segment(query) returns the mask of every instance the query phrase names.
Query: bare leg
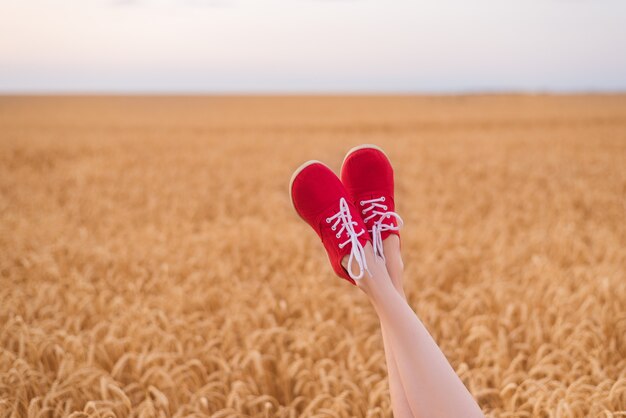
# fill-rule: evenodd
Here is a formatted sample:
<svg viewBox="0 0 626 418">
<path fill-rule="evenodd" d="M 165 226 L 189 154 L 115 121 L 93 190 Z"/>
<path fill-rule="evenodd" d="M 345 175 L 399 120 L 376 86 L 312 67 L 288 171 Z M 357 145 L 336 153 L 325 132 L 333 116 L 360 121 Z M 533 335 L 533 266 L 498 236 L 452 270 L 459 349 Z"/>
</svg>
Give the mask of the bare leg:
<svg viewBox="0 0 626 418">
<path fill-rule="evenodd" d="M 400 376 L 398 368 L 391 346 L 389 337 L 381 323 L 385 356 L 387 365 L 390 394 L 392 409 L 394 418 L 410 418 L 414 417 L 405 393 Z"/>
<path fill-rule="evenodd" d="M 415 416 L 410 407 L 400 376 L 398 368 L 390 341 L 391 341 L 385 326 L 381 321 L 381 326 L 383 338 L 383 342 L 388 372 L 388 377 L 393 414 L 395 418 L 399 418 L 403 417 L 410 418 Z M 387 267 L 394 287 L 400 296 L 404 299 L 406 299 L 402 285 L 402 281 L 401 270 L 396 269 L 403 263 L 397 263 L 396 256 L 400 256 L 399 252 L 393 252 L 394 257 L 390 260 L 387 256 Z M 387 250 L 387 242 L 394 239 L 399 242 L 399 238 L 393 235 L 384 241 L 385 253 Z"/>
<path fill-rule="evenodd" d="M 394 418 L 413 418 L 414 416 L 407 399 L 406 394 L 400 376 L 397 364 L 391 347 L 390 338 L 382 322 L 381 323 L 382 337 L 388 373 L 388 378 L 391 402 L 393 414 Z M 400 282 L 397 282 L 400 287 L 396 287 L 396 282 L 392 283 L 403 299 L 406 299 Z M 347 268 L 348 260 L 346 256 L 342 261 L 344 268 Z"/>
<path fill-rule="evenodd" d="M 416 413 L 414 414 L 410 407 L 404 387 L 402 383 L 388 333 L 381 321 L 381 326 L 383 337 L 383 341 L 388 369 L 390 392 L 393 412 L 395 417 L 406 416 L 420 417 Z M 395 235 L 390 235 L 387 239 L 383 241 L 383 249 L 386 256 L 386 260 L 385 265 L 394 287 L 402 299 L 406 300 L 406 296 L 403 287 L 403 263 L 401 258 L 399 237 Z"/>
<path fill-rule="evenodd" d="M 484 417 L 476 402 L 460 380 L 435 342 L 419 319 L 396 289 L 382 259 L 374 256 L 371 245 L 367 244 L 365 248 L 368 268 L 372 276 L 366 274 L 357 284 L 368 295 L 381 321 L 387 345 L 391 348 L 397 369 L 410 409 L 416 417 Z M 401 281 L 401 270 L 392 264 L 396 255 L 399 257 L 399 244 L 397 254 L 393 250 L 386 253 L 391 272 Z M 388 245 L 393 245 L 391 240 Z"/>
</svg>

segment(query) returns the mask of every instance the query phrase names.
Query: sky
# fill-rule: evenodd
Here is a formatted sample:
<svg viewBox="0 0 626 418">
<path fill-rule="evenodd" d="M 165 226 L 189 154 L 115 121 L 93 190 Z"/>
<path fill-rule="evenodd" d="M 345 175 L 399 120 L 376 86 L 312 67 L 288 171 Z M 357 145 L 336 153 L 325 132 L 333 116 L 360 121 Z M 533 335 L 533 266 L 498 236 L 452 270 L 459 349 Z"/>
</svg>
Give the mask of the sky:
<svg viewBox="0 0 626 418">
<path fill-rule="evenodd" d="M 626 91 L 626 0 L 191 0 L 0 0 L 0 93 L 396 93 L 434 93 L 519 91 L 536 92 Z"/>
</svg>

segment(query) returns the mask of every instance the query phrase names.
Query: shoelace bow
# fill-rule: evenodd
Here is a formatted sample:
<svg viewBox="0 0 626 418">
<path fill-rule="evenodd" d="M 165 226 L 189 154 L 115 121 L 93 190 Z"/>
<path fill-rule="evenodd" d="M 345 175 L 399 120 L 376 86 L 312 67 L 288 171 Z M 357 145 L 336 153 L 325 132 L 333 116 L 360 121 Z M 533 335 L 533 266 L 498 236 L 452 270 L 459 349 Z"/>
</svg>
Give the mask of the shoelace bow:
<svg viewBox="0 0 626 418">
<path fill-rule="evenodd" d="M 358 234 L 354 228 L 358 223 L 352 220 L 352 216 L 349 210 L 349 206 L 345 198 L 341 198 L 339 202 L 339 211 L 334 215 L 325 220 L 329 224 L 335 221 L 331 228 L 335 232 L 340 225 L 341 227 L 336 234 L 336 238 L 340 239 L 344 232 L 348 235 L 348 239 L 338 245 L 340 249 L 351 243 L 351 249 L 347 267 L 348 274 L 352 279 L 357 280 L 362 278 L 365 271 L 369 271 L 367 266 L 364 248 L 357 238 L 366 232 L 362 229 Z M 353 275 L 352 270 L 352 264 L 355 260 L 359 267 L 359 275 Z"/>
<path fill-rule="evenodd" d="M 370 214 L 362 220 L 367 224 L 367 222 L 378 217 L 378 219 L 374 221 L 372 228 L 370 231 L 372 237 L 374 253 L 380 255 L 383 260 L 385 260 L 383 249 L 382 236 L 382 232 L 387 231 L 399 231 L 403 224 L 402 218 L 396 213 L 392 211 L 387 211 L 388 207 L 384 203 L 386 199 L 384 197 L 360 201 L 360 205 L 363 207 L 368 204 L 370 205 L 361 211 L 364 216 Z M 395 217 L 397 221 L 397 226 L 382 223 L 384 220 L 392 217 Z"/>
</svg>

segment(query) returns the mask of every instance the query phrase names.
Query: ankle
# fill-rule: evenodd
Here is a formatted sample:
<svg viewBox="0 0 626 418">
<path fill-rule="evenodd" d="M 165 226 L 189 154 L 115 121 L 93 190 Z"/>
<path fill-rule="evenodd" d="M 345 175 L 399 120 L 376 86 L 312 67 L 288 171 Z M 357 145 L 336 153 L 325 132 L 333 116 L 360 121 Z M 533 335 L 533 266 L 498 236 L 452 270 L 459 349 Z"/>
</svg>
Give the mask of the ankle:
<svg viewBox="0 0 626 418">
<path fill-rule="evenodd" d="M 403 266 L 401 260 L 393 261 L 387 260 L 386 265 L 387 271 L 393 286 L 398 292 L 402 296 L 404 297 L 403 280 Z"/>
<path fill-rule="evenodd" d="M 385 263 L 386 267 L 389 272 L 393 272 L 392 278 L 397 275 L 401 276 L 404 270 L 404 266 L 402 258 L 399 252 L 397 253 L 393 253 L 389 254 L 385 253 Z"/>
<path fill-rule="evenodd" d="M 357 281 L 357 286 L 369 296 L 373 302 L 380 294 L 385 294 L 389 292 L 396 292 L 396 290 L 392 280 L 390 279 L 382 261 L 383 260 L 379 260 L 380 265 L 370 270 L 372 274 L 366 273 L 363 278 Z"/>
<path fill-rule="evenodd" d="M 403 288 L 403 279 L 402 281 L 404 266 L 400 250 L 400 241 L 398 235 L 389 235 L 383 242 L 383 248 L 385 256 L 385 266 L 393 286 L 400 295 L 404 298 L 405 296 Z"/>
</svg>

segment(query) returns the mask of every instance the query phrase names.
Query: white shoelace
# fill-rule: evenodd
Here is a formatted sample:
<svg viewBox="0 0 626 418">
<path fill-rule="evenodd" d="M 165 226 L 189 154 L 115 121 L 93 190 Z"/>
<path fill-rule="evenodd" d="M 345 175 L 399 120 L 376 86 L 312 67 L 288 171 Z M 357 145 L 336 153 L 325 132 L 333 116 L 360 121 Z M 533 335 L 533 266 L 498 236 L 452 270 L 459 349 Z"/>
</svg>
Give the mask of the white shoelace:
<svg viewBox="0 0 626 418">
<path fill-rule="evenodd" d="M 336 234 L 336 238 L 340 238 L 344 232 L 348 235 L 348 239 L 338 245 L 340 249 L 351 243 L 351 249 L 347 267 L 347 271 L 350 277 L 355 280 L 360 280 L 363 276 L 365 271 L 369 271 L 367 266 L 364 248 L 359 241 L 358 237 L 365 233 L 365 229 L 356 234 L 354 227 L 359 224 L 351 219 L 352 218 L 347 201 L 342 197 L 339 202 L 339 211 L 334 215 L 325 220 L 329 224 L 335 221 L 331 228 L 335 232 L 340 225 L 341 227 Z M 355 260 L 359 267 L 359 275 L 353 275 L 352 270 L 352 264 Z"/>
<path fill-rule="evenodd" d="M 385 260 L 383 249 L 382 236 L 382 232 L 387 231 L 399 231 L 403 224 L 402 218 L 396 213 L 392 211 L 387 211 L 388 206 L 384 204 L 385 200 L 385 196 L 379 198 L 360 201 L 361 208 L 369 204 L 369 206 L 362 210 L 363 218 L 364 222 L 374 219 L 378 216 L 378 218 L 374 223 L 372 229 L 369 231 L 372 237 L 374 253 L 380 255 L 383 260 Z M 383 220 L 391 217 L 395 217 L 397 221 L 397 226 L 387 224 L 383 224 Z"/>
</svg>

